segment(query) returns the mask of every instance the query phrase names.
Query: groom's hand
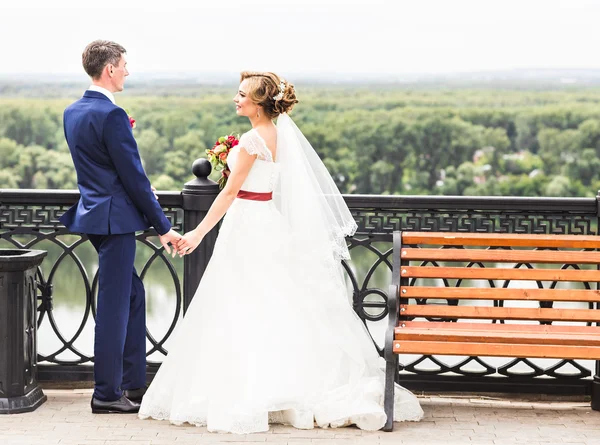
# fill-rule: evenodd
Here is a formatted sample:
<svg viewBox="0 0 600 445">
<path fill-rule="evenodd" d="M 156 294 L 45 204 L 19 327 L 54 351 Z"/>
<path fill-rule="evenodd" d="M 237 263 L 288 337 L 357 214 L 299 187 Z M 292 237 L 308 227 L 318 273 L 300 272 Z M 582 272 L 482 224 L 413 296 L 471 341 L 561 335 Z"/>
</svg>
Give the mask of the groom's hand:
<svg viewBox="0 0 600 445">
<path fill-rule="evenodd" d="M 169 243 L 174 247 L 173 249 L 172 256 L 174 257 L 178 249 L 178 245 L 181 239 L 181 235 L 172 229 L 165 234 L 160 236 L 159 235 L 159 239 L 166 252 L 171 255 L 171 249 Z"/>
<path fill-rule="evenodd" d="M 157 190 L 156 189 L 154 186 L 151 186 L 151 189 L 153 193 L 156 200 L 160 199 L 159 198 L 157 194 L 156 193 Z"/>
</svg>

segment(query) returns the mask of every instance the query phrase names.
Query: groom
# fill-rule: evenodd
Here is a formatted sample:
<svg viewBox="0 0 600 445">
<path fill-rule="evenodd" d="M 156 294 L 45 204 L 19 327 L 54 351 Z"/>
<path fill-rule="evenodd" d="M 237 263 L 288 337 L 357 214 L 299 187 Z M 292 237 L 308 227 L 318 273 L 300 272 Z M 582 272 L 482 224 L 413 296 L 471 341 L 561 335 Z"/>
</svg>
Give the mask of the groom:
<svg viewBox="0 0 600 445">
<path fill-rule="evenodd" d="M 154 226 L 166 251 L 170 253 L 169 242 L 176 246 L 181 237 L 171 227 L 160 206 L 143 169 L 128 114 L 116 104 L 113 93 L 122 91 L 128 74 L 125 49 L 117 43 L 98 40 L 87 45 L 82 56 L 83 66 L 93 83 L 80 99 L 64 111 L 64 132 L 75 166 L 80 197 L 79 201 L 59 219 L 71 232 L 85 233 L 98 253 L 99 259 L 97 308 L 94 349 L 94 373 L 95 385 L 91 406 L 93 413 L 136 413 L 145 390 L 146 378 L 145 300 L 144 287 L 134 267 L 136 244 L 135 232 Z"/>
</svg>

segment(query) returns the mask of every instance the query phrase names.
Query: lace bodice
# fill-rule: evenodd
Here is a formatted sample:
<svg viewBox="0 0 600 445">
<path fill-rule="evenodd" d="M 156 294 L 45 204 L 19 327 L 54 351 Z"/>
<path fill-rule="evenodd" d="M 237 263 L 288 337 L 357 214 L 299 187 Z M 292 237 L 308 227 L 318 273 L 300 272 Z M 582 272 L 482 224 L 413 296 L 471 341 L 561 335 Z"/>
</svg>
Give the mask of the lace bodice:
<svg viewBox="0 0 600 445">
<path fill-rule="evenodd" d="M 278 166 L 273 160 L 272 154 L 267 147 L 265 142 L 254 128 L 241 136 L 239 144 L 230 151 L 228 158 L 228 163 L 231 169 L 234 169 L 240 150 L 245 149 L 250 155 L 257 155 L 257 159 L 254 163 L 247 177 L 242 186 L 242 190 L 254 192 L 272 192 L 278 176 Z"/>
</svg>

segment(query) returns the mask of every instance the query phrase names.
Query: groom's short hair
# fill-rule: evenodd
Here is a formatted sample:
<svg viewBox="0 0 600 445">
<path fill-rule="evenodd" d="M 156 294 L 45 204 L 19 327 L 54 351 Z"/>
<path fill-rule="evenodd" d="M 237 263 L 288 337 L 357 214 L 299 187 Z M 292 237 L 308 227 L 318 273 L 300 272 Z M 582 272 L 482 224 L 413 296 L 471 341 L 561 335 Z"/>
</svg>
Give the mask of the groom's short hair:
<svg viewBox="0 0 600 445">
<path fill-rule="evenodd" d="M 87 45 L 82 55 L 82 64 L 87 74 L 93 79 L 98 79 L 101 75 L 104 67 L 108 64 L 118 65 L 122 55 L 126 53 L 126 51 L 124 47 L 114 42 L 105 40 L 96 40 Z"/>
</svg>

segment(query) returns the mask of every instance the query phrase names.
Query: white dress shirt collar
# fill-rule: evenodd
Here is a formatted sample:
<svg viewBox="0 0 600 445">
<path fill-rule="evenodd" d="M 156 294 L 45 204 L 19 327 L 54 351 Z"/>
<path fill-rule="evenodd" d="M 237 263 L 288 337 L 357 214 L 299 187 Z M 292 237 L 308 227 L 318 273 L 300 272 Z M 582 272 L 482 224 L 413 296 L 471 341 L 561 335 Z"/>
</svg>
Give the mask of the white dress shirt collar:
<svg viewBox="0 0 600 445">
<path fill-rule="evenodd" d="M 110 99 L 113 104 L 116 104 L 114 96 L 110 91 L 102 87 L 92 84 L 88 89 L 88 90 L 98 92 L 103 94 L 109 99 Z"/>
</svg>

